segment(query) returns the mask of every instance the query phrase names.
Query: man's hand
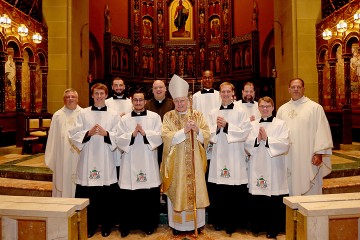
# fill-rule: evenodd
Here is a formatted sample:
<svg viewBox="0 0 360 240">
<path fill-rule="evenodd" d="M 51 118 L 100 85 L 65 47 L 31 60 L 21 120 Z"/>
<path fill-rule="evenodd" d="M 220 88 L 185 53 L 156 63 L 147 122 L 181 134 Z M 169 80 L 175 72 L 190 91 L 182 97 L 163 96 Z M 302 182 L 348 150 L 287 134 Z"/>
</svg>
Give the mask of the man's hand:
<svg viewBox="0 0 360 240">
<path fill-rule="evenodd" d="M 107 136 L 107 131 L 98 124 L 95 124 L 94 127 L 92 127 L 89 131 L 89 135 L 92 136 L 94 135 Z"/>
<path fill-rule="evenodd" d="M 312 159 L 312 164 L 316 166 L 320 166 L 322 163 L 322 154 L 314 154 L 313 158 Z"/>
<path fill-rule="evenodd" d="M 224 117 L 218 116 L 217 119 L 217 127 L 220 128 L 224 128 L 226 126 L 227 122 Z"/>
</svg>

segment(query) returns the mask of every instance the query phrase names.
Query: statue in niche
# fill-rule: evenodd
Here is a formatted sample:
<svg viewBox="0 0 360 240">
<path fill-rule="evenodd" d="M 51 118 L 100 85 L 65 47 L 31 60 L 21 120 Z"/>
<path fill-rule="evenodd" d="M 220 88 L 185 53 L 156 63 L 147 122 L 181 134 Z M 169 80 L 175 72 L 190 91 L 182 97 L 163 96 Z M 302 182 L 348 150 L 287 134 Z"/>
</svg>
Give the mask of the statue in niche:
<svg viewBox="0 0 360 240">
<path fill-rule="evenodd" d="M 212 50 L 210 53 L 209 64 L 210 62 L 210 69 L 213 73 L 214 71 L 214 65 L 215 55 L 214 57 L 215 54 Z"/>
<path fill-rule="evenodd" d="M 136 27 L 139 27 L 139 10 L 134 10 L 134 22 Z"/>
<path fill-rule="evenodd" d="M 114 48 L 112 51 L 112 69 L 114 69 L 118 70 L 119 65 L 118 62 L 119 57 L 118 55 L 118 51 Z"/>
<path fill-rule="evenodd" d="M 179 69 L 179 75 L 182 76 L 184 75 L 184 55 L 182 50 L 181 49 L 179 56 L 178 55 Z"/>
<path fill-rule="evenodd" d="M 121 55 L 122 62 L 121 67 L 122 65 L 122 70 L 123 70 L 127 71 L 128 69 L 128 55 L 126 51 L 124 50 L 122 50 Z"/>
<path fill-rule="evenodd" d="M 163 33 L 164 24 L 163 19 L 163 15 L 160 11 L 158 14 L 158 23 L 157 21 L 158 27 L 158 33 L 161 34 Z"/>
<path fill-rule="evenodd" d="M 228 27 L 228 13 L 229 13 L 227 8 L 224 8 L 223 13 L 223 19 L 224 25 L 227 30 Z"/>
<path fill-rule="evenodd" d="M 252 20 L 253 26 L 253 30 L 258 30 L 258 7 L 256 3 L 256 1 L 254 1 L 253 6 L 253 13 Z"/>
<path fill-rule="evenodd" d="M 211 41 L 214 42 L 219 42 L 220 38 L 220 27 L 219 20 L 217 19 L 215 19 L 211 21 Z"/>
<path fill-rule="evenodd" d="M 163 49 L 161 48 L 159 48 L 158 53 L 158 61 L 159 71 L 159 75 L 162 75 L 163 73 L 163 61 L 164 63 L 163 54 Z"/>
<path fill-rule="evenodd" d="M 170 57 L 170 72 L 171 74 L 175 74 L 176 66 L 176 58 L 175 51 L 173 50 Z"/>
<path fill-rule="evenodd" d="M 223 47 L 224 55 L 224 60 L 228 61 L 229 59 L 228 46 L 226 43 Z"/>
<path fill-rule="evenodd" d="M 194 64 L 194 60 L 192 51 L 190 51 L 188 52 L 187 61 L 187 71 L 188 75 L 192 75 L 193 71 Z"/>
<path fill-rule="evenodd" d="M 148 63 L 149 75 L 150 76 L 154 76 L 154 64 L 155 60 L 152 53 L 149 53 Z"/>
<path fill-rule="evenodd" d="M 200 65 L 202 70 L 204 69 L 205 63 L 205 50 L 206 49 L 202 48 L 200 50 Z"/>
<path fill-rule="evenodd" d="M 149 59 L 146 53 L 143 53 L 143 58 L 142 56 L 143 62 L 143 76 L 146 76 L 146 78 L 149 74 L 148 63 L 149 65 Z"/>
<path fill-rule="evenodd" d="M 147 20 L 143 20 L 143 37 L 144 43 L 152 43 L 152 24 L 151 22 Z"/>
<path fill-rule="evenodd" d="M 245 55 L 245 62 L 244 60 L 245 66 L 246 67 L 251 67 L 252 62 L 251 57 L 251 52 L 250 47 L 247 47 L 245 50 L 244 57 Z"/>
<path fill-rule="evenodd" d="M 215 72 L 218 76 L 219 75 L 221 70 L 220 64 L 221 56 L 220 58 L 220 53 L 218 52 L 216 52 L 215 63 Z"/>
<path fill-rule="evenodd" d="M 9 93 L 15 92 L 16 87 L 15 83 L 16 69 L 15 64 L 13 60 L 13 56 L 12 55 L 8 55 L 8 59 L 6 63 L 5 64 L 5 79 L 6 77 L 5 84 L 6 88 Z"/>
<path fill-rule="evenodd" d="M 179 4 L 176 8 L 174 18 L 174 24 L 175 26 L 178 30 L 175 32 L 173 32 L 173 37 L 181 37 L 190 36 L 190 32 L 186 31 L 185 28 L 186 22 L 189 16 L 189 9 L 186 9 L 183 5 L 182 0 L 179 0 Z"/>
<path fill-rule="evenodd" d="M 238 48 L 235 52 L 235 58 L 234 65 L 235 69 L 239 69 L 241 66 L 241 53 L 240 55 L 241 50 Z"/>
<path fill-rule="evenodd" d="M 106 4 L 105 11 L 104 10 L 105 24 L 105 32 L 110 32 L 111 26 L 111 21 L 110 10 L 108 4 Z"/>
</svg>

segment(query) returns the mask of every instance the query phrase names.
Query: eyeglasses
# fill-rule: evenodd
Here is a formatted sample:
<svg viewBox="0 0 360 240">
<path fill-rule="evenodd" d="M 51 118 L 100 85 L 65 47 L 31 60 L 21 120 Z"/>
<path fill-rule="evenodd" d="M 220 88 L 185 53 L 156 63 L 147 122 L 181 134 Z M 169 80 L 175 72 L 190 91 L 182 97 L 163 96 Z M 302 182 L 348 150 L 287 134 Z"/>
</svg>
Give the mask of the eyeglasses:
<svg viewBox="0 0 360 240">
<path fill-rule="evenodd" d="M 272 105 L 260 105 L 259 108 L 266 109 L 268 109 L 272 107 Z"/>
</svg>

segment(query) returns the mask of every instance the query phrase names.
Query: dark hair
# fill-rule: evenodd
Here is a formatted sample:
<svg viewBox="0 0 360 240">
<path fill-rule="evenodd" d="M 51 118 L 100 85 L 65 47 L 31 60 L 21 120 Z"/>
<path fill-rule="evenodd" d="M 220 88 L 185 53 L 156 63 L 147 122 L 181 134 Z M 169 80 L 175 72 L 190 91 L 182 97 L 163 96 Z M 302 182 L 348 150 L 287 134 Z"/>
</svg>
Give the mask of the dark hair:
<svg viewBox="0 0 360 240">
<path fill-rule="evenodd" d="M 300 78 L 294 78 L 290 80 L 289 83 L 289 88 L 290 86 L 292 81 L 299 80 L 302 82 L 302 87 L 304 87 L 305 83 L 304 85 L 304 80 Z"/>
</svg>

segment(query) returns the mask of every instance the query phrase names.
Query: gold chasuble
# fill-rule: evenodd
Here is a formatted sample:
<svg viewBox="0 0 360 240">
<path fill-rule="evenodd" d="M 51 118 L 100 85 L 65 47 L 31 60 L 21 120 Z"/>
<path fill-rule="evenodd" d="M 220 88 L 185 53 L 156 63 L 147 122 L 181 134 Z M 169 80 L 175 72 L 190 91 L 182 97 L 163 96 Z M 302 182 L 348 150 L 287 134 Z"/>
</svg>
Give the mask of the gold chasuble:
<svg viewBox="0 0 360 240">
<path fill-rule="evenodd" d="M 165 114 L 163 121 L 162 134 L 164 145 L 162 162 L 160 171 L 163 182 L 163 191 L 168 196 L 171 201 L 175 211 L 187 211 L 194 210 L 194 179 L 192 159 L 191 131 L 186 134 L 186 139 L 180 143 L 171 146 L 175 133 L 180 130 L 183 129 L 190 115 L 190 111 L 185 114 L 180 114 L 175 109 Z M 206 186 L 205 175 L 207 160 L 205 150 L 208 144 L 210 135 L 209 128 L 201 112 L 193 110 L 192 117 L 196 122 L 204 138 L 204 145 L 197 140 L 197 134 L 193 131 L 194 147 L 195 175 L 196 191 L 196 209 L 208 207 L 209 203 L 208 194 Z"/>
</svg>

